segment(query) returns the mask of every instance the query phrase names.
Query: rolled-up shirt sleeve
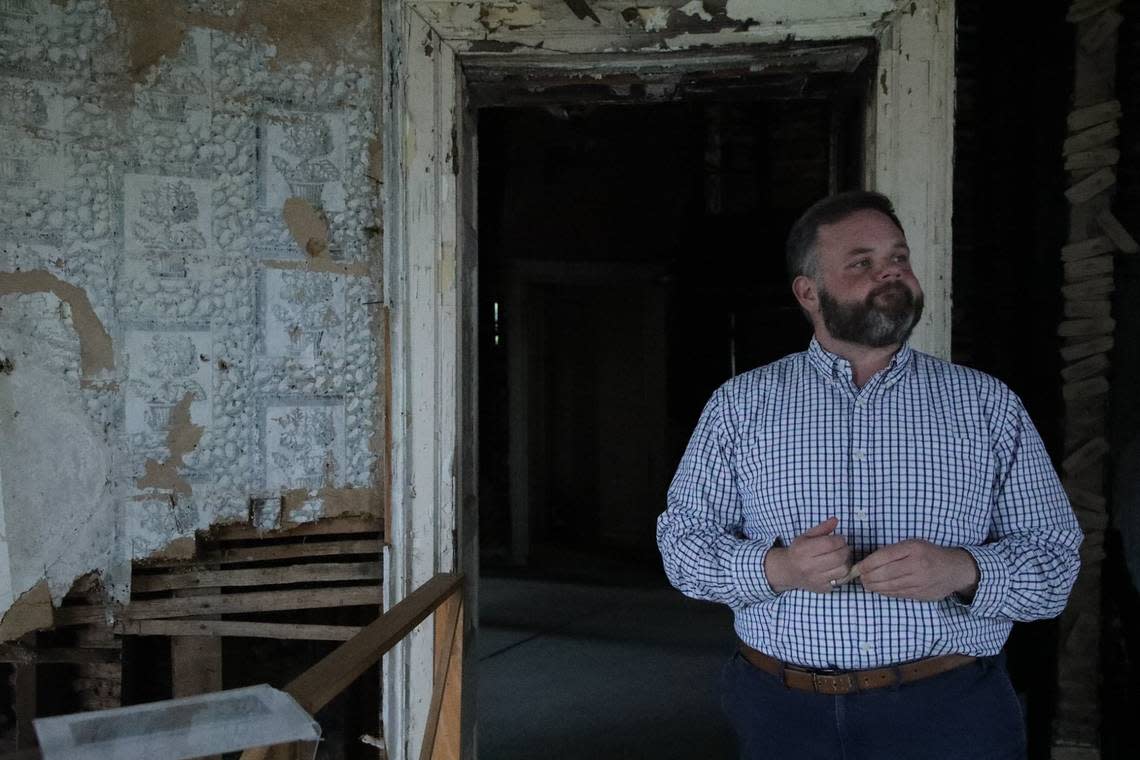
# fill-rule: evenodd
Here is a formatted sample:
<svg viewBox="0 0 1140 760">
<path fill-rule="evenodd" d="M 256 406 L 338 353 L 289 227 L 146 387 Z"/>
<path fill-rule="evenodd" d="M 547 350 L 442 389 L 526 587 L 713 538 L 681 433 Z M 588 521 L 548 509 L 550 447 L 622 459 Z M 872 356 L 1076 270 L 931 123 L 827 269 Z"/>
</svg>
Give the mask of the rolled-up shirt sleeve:
<svg viewBox="0 0 1140 760">
<path fill-rule="evenodd" d="M 997 463 L 993 492 L 991 536 L 988 542 L 980 546 L 963 547 L 972 555 L 979 569 L 979 585 L 967 608 L 972 615 L 1026 621 L 1055 617 L 1063 610 L 1080 569 L 1079 549 L 1083 536 L 1068 499 L 1040 437 L 1021 402 L 1010 391 L 995 451 Z"/>
<path fill-rule="evenodd" d="M 764 560 L 776 540 L 775 534 L 747 537 L 743 533 L 743 519 L 733 463 L 733 436 L 726 388 L 721 388 L 706 405 L 667 493 L 667 508 L 657 521 L 657 540 L 667 577 L 679 591 L 693 598 L 723 603 L 735 608 L 772 599 L 776 596 L 764 574 Z"/>
</svg>

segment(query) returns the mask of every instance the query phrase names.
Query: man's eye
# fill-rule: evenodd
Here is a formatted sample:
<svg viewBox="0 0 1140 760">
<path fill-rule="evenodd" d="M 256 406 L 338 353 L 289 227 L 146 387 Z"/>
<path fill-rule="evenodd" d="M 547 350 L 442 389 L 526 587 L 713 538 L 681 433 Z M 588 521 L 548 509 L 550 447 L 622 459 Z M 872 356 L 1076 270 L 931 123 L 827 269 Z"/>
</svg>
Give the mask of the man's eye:
<svg viewBox="0 0 1140 760">
<path fill-rule="evenodd" d="M 851 264 L 852 268 L 864 268 L 870 264 L 870 259 L 862 259 L 856 261 Z"/>
</svg>

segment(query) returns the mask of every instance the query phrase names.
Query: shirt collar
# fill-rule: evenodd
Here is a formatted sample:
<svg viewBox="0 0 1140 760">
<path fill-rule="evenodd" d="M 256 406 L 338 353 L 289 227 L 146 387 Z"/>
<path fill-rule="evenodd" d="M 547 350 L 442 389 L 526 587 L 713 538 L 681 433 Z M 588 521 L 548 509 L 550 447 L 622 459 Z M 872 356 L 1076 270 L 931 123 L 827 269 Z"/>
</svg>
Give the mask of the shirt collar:
<svg viewBox="0 0 1140 760">
<path fill-rule="evenodd" d="M 846 359 L 823 348 L 813 335 L 807 353 L 808 359 L 811 365 L 827 380 L 837 380 L 852 377 L 851 363 Z M 878 374 L 882 376 L 883 387 L 889 387 L 903 377 L 910 365 L 913 352 L 908 342 L 904 341 L 887 366 Z"/>
</svg>

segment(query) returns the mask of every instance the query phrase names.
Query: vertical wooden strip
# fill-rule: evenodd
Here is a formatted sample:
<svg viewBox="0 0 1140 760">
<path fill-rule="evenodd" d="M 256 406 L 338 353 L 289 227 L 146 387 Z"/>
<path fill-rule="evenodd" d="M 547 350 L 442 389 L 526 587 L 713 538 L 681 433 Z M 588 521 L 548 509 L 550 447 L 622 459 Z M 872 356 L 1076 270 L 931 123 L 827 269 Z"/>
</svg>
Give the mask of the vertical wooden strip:
<svg viewBox="0 0 1140 760">
<path fill-rule="evenodd" d="M 463 611 L 462 596 L 457 592 L 441 605 L 435 614 L 435 668 L 432 700 L 419 760 L 460 760 L 460 721 Z"/>
<path fill-rule="evenodd" d="M 220 691 L 223 687 L 222 668 L 222 641 L 220 637 L 200 636 L 170 637 L 171 652 L 172 688 L 174 698 L 185 697 Z M 207 589 L 190 589 L 175 591 L 175 596 L 190 596 L 213 595 L 221 592 L 219 588 Z M 202 760 L 222 760 L 221 755 L 212 755 Z"/>
<path fill-rule="evenodd" d="M 37 692 L 36 666 L 32 664 L 15 664 L 14 668 L 13 683 L 14 711 L 16 719 L 16 745 L 19 750 L 37 746 L 32 722 L 36 716 Z M 36 644 L 36 635 L 32 633 L 21 638 L 20 643 L 34 651 Z"/>
</svg>

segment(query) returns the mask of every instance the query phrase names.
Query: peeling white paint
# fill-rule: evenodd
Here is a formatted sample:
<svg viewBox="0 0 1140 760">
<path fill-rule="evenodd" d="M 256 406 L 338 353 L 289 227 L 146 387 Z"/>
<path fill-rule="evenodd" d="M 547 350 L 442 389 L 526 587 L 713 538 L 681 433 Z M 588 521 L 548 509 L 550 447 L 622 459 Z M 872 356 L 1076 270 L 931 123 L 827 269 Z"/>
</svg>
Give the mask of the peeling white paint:
<svg viewBox="0 0 1140 760">
<path fill-rule="evenodd" d="M 178 48 L 133 84 L 125 41 L 135 35 L 134 18 L 107 0 L 53 3 L 17 3 L 27 14 L 0 24 L 0 273 L 41 270 L 84 293 L 113 346 L 114 370 L 80 382 L 79 347 L 67 305 L 45 292 L 4 297 L 0 320 L 0 351 L 14 359 L 13 373 L 0 377 L 5 403 L 21 416 L 0 421 L 0 615 L 22 591 L 46 574 L 57 596 L 85 571 L 100 568 L 117 599 L 125 595 L 131 560 L 144 557 L 213 524 L 249 521 L 250 498 L 311 485 L 371 488 L 378 455 L 372 448 L 379 398 L 374 318 L 379 285 L 368 269 L 379 249 L 376 120 L 379 56 L 370 51 L 313 50 L 312 60 L 282 59 L 257 35 L 189 27 Z M 191 421 L 204 430 L 196 448 L 185 453 L 178 473 L 193 487 L 191 496 L 134 489 L 147 461 L 164 462 L 171 408 L 189 392 Z M 30 482 L 14 437 L 33 416 L 73 461 L 50 495 Z M 299 196 L 327 218 L 328 246 L 318 272 L 281 217 L 285 199 Z M 306 509 L 292 519 L 318 519 L 321 509 Z M 69 511 L 57 514 L 39 509 L 48 500 Z M 511 24 L 535 13 L 520 6 Z M 66 552 L 56 552 L 55 538 L 69 542 Z"/>
<path fill-rule="evenodd" d="M 6 567 L 0 571 L 0 602 L 5 610 L 18 597 L 46 578 L 57 605 L 76 578 L 92 570 L 107 575 L 113 566 L 116 543 L 117 503 L 111 482 L 112 449 L 92 420 L 78 389 L 78 380 L 58 370 L 68 359 L 64 350 L 0 329 L 0 340 L 14 365 L 11 373 L 0 375 L 0 502 L 3 506 L 1 533 Z M 0 306 L 14 299 L 10 296 L 0 299 Z"/>
<path fill-rule="evenodd" d="M 482 4 L 480 14 L 480 21 L 487 31 L 493 32 L 501 28 L 514 29 L 523 29 L 541 25 L 544 21 L 542 13 L 538 8 L 527 3 L 494 3 L 496 4 Z"/>
<path fill-rule="evenodd" d="M 668 19 L 671 8 L 658 7 L 638 9 L 638 15 L 646 31 L 651 32 L 664 31 L 668 26 Z"/>
<path fill-rule="evenodd" d="M 702 0 L 693 0 L 679 9 L 680 12 L 689 16 L 698 18 L 704 21 L 712 21 L 713 17 L 706 9 Z"/>
<path fill-rule="evenodd" d="M 726 14 L 730 19 L 738 21 L 754 21 L 775 24 L 787 24 L 807 20 L 817 21 L 827 19 L 849 18 L 855 16 L 868 16 L 877 20 L 881 15 L 895 10 L 896 4 L 893 0 L 865 0 L 861 2 L 853 2 L 845 0 L 728 0 L 726 7 Z"/>
</svg>

